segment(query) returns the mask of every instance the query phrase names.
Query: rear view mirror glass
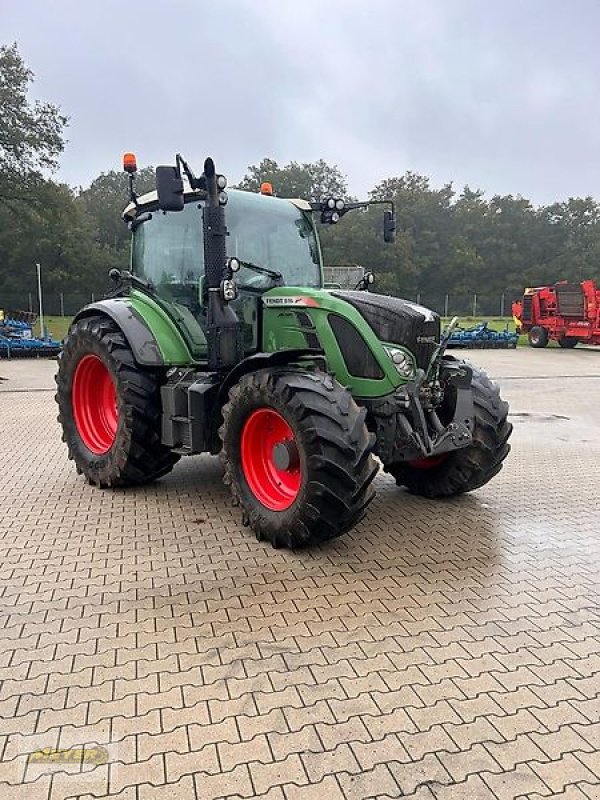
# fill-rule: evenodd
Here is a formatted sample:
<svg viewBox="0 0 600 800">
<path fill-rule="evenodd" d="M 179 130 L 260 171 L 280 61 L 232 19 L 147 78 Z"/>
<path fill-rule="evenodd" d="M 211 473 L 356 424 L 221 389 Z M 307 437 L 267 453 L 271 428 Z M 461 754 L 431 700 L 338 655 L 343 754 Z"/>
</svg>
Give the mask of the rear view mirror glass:
<svg viewBox="0 0 600 800">
<path fill-rule="evenodd" d="M 396 222 L 395 217 L 392 211 L 386 210 L 384 213 L 384 241 L 387 243 L 391 243 L 395 241 L 396 227 Z"/>
<path fill-rule="evenodd" d="M 175 167 L 169 166 L 160 166 L 156 168 L 156 186 L 159 208 L 164 211 L 181 211 L 184 207 L 184 190 L 183 181 L 179 172 Z"/>
</svg>

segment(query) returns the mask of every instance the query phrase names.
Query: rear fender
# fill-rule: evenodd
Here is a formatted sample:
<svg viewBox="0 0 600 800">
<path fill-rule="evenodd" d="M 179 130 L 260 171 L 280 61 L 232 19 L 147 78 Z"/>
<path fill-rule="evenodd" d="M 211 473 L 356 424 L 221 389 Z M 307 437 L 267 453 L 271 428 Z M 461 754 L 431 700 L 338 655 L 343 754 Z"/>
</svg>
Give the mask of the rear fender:
<svg viewBox="0 0 600 800">
<path fill-rule="evenodd" d="M 130 346 L 136 362 L 141 366 L 156 367 L 192 365 L 195 361 L 175 324 L 162 309 L 148 298 L 138 302 L 138 298 L 133 295 L 123 298 L 107 299 L 88 305 L 77 314 L 73 321 L 101 314 L 109 317 L 118 325 Z"/>
</svg>

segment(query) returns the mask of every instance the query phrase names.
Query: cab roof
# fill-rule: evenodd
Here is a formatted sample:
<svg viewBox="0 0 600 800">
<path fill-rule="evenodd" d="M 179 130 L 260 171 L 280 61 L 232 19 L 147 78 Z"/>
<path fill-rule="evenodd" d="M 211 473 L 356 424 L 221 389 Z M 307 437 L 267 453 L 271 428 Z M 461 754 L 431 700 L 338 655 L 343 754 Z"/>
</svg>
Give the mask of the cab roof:
<svg viewBox="0 0 600 800">
<path fill-rule="evenodd" d="M 271 198 L 267 195 L 258 194 L 235 189 L 230 189 L 227 193 L 242 193 L 260 198 L 267 198 L 290 203 L 301 211 L 312 211 L 311 206 L 306 200 L 293 198 L 279 198 L 275 197 Z M 157 203 L 158 197 L 156 191 L 152 191 L 138 197 L 138 208 L 144 209 Z M 125 220 L 133 219 L 136 215 L 136 205 L 130 202 L 124 210 L 122 215 Z M 193 190 L 187 185 L 183 193 L 186 200 L 197 196 L 204 197 L 205 193 L 200 190 Z"/>
</svg>

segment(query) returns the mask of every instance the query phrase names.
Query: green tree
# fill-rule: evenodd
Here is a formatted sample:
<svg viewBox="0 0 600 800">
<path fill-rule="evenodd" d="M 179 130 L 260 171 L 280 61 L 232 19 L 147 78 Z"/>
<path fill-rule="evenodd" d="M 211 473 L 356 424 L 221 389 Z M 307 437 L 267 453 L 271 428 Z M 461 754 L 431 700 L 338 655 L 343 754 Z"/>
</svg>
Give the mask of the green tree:
<svg viewBox="0 0 600 800">
<path fill-rule="evenodd" d="M 126 173 L 112 170 L 98 176 L 87 189 L 80 191 L 76 201 L 92 219 L 95 226 L 97 240 L 100 245 L 118 250 L 129 247 L 129 233 L 122 219 L 122 213 L 128 202 L 128 182 Z M 155 189 L 155 173 L 152 165 L 138 171 L 136 178 L 136 190 L 140 195 Z"/>
<path fill-rule="evenodd" d="M 37 204 L 28 208 L 27 213 L 16 215 L 6 208 L 0 208 L 0 295 L 35 290 L 35 263 L 43 264 L 44 288 L 49 293 L 62 291 L 67 294 L 80 292 L 88 294 L 92 291 L 101 292 L 107 285 L 106 273 L 109 268 L 117 265 L 117 255 L 113 249 L 101 247 L 95 240 L 93 220 L 74 201 L 73 191 L 66 185 L 47 182 L 38 187 Z"/>
<path fill-rule="evenodd" d="M 322 159 L 312 162 L 300 163 L 293 161 L 284 166 L 280 167 L 277 162 L 269 158 L 265 158 L 258 165 L 250 165 L 242 181 L 238 184 L 238 188 L 258 193 L 262 182 L 271 182 L 276 196 L 285 197 L 301 198 L 311 201 L 317 201 L 326 196 L 349 199 L 346 177 L 341 172 L 337 166 L 328 164 Z"/>
<path fill-rule="evenodd" d="M 586 278 L 600 278 L 600 205 L 591 197 L 584 198 L 571 198 L 565 202 L 552 204 L 539 210 L 538 217 L 544 228 L 544 246 L 539 263 L 535 265 L 534 274 L 538 282 L 542 282 L 541 278 L 551 272 L 558 273 L 563 277 L 573 281 L 580 281 Z"/>
<path fill-rule="evenodd" d="M 0 47 L 0 107 L 2 111 L 0 118 L 0 202 L 12 211 L 16 211 L 21 202 L 36 202 L 38 184 L 44 170 L 54 170 L 64 146 L 62 134 L 68 120 L 52 103 L 29 102 L 28 93 L 34 77 L 32 72 L 26 66 L 15 44 Z"/>
<path fill-rule="evenodd" d="M 396 208 L 398 235 L 396 244 L 388 251 L 389 271 L 395 278 L 395 290 L 412 296 L 436 293 L 441 294 L 447 279 L 445 273 L 451 257 L 453 230 L 451 210 L 454 193 L 452 185 L 448 184 L 438 189 L 432 188 L 428 177 L 409 171 L 402 176 L 386 179 L 377 185 L 370 194 L 372 199 L 393 199 Z"/>
</svg>

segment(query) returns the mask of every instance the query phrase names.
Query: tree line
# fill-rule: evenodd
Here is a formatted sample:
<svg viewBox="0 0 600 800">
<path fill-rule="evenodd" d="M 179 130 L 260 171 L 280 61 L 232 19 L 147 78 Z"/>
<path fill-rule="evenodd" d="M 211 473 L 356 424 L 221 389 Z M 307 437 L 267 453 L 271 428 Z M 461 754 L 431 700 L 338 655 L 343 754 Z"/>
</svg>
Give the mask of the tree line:
<svg viewBox="0 0 600 800">
<path fill-rule="evenodd" d="M 593 197 L 577 198 L 538 207 L 519 195 L 487 196 L 480 190 L 466 186 L 458 192 L 451 183 L 438 188 L 425 176 L 409 171 L 398 177 L 389 177 L 372 188 L 369 199 L 394 199 L 397 216 L 397 239 L 393 245 L 383 243 L 381 208 L 347 214 L 337 225 L 320 228 L 325 264 L 359 264 L 376 272 L 378 291 L 413 297 L 420 293 L 423 297 L 476 293 L 518 295 L 524 286 L 544 284 L 563 279 L 578 281 L 587 278 L 600 279 L 600 205 Z M 127 176 L 113 169 L 100 174 L 88 187 L 76 189 L 52 179 L 63 150 L 68 119 L 54 104 L 29 101 L 29 92 L 34 77 L 14 45 L 0 47 L 0 297 L 30 292 L 35 287 L 35 263 L 43 263 L 45 291 L 102 293 L 106 288 L 108 269 L 128 267 L 130 235 L 120 216 L 127 199 Z M 238 187 L 257 192 L 263 180 L 271 182 L 277 196 L 317 200 L 326 195 L 352 200 L 346 176 L 325 161 L 281 165 L 267 157 L 249 168 Z M 153 168 L 149 166 L 137 173 L 140 192 L 153 188 Z"/>
</svg>

